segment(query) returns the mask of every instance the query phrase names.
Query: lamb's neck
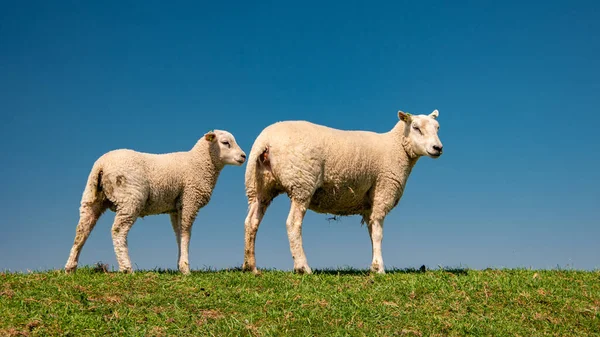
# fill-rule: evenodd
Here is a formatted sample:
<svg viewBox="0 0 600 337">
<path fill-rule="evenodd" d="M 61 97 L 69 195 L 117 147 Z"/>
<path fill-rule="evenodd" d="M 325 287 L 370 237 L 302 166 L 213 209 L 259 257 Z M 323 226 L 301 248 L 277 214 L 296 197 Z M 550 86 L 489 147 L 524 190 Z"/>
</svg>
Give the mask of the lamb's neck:
<svg viewBox="0 0 600 337">
<path fill-rule="evenodd" d="M 202 173 L 202 179 L 207 182 L 209 186 L 211 191 L 213 190 L 216 184 L 221 171 L 223 166 L 220 167 L 209 161 L 204 163 L 200 164 L 198 168 Z"/>
<path fill-rule="evenodd" d="M 210 143 L 203 140 L 200 140 L 191 150 L 193 166 L 196 166 L 196 171 L 202 180 L 208 183 L 211 190 L 215 187 L 218 177 L 224 166 L 222 164 L 217 155 L 210 151 Z"/>
</svg>

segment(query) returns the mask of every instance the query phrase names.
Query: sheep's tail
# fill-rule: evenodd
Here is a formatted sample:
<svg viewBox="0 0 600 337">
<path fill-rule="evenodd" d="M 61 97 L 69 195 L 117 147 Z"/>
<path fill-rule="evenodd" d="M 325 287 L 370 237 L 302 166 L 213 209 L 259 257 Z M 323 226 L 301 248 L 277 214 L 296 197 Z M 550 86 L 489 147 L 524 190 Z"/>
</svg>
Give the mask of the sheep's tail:
<svg viewBox="0 0 600 337">
<path fill-rule="evenodd" d="M 262 194 L 263 190 L 268 186 L 269 181 L 273 179 L 273 173 L 272 175 L 270 152 L 269 146 L 266 144 L 264 145 L 255 146 L 251 152 L 247 165 L 245 177 L 246 193 L 249 204 L 250 204 L 257 199 L 258 195 Z"/>
<path fill-rule="evenodd" d="M 271 170 L 271 167 L 269 155 L 269 146 L 265 146 L 263 150 L 259 155 L 258 158 L 258 162 L 261 167 L 261 168 L 265 169 L 269 171 Z"/>
<path fill-rule="evenodd" d="M 98 162 L 96 162 L 93 167 L 88 177 L 87 183 L 83 193 L 82 199 L 82 203 L 93 203 L 98 201 L 104 198 L 104 195 L 102 186 L 102 182 L 103 170 L 102 165 Z"/>
</svg>

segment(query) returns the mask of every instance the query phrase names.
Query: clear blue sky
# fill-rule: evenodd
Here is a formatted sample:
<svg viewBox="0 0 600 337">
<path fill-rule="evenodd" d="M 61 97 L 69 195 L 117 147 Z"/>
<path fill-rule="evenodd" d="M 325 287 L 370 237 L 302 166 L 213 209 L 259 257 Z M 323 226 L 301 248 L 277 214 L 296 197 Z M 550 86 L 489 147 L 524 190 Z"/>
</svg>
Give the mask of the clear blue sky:
<svg viewBox="0 0 600 337">
<path fill-rule="evenodd" d="M 84 1 L 0 3 L 0 269 L 18 271 L 64 268 L 75 233 L 80 199 L 89 170 L 98 155 L 118 147 L 150 152 L 187 151 L 205 131 L 216 128 L 230 130 L 247 153 L 261 129 L 276 121 L 300 118 L 338 128 L 388 131 L 396 123 L 398 110 L 424 114 L 439 108 L 444 155 L 439 159 L 422 158 L 414 169 L 401 202 L 386 219 L 383 246 L 385 267 L 508 267 L 600 269 L 599 99 L 600 87 L 600 5 L 597 1 L 339 2 L 244 2 Z M 243 180 L 245 167 L 225 167 L 209 204 L 200 211 L 191 234 L 190 263 L 193 269 L 237 267 L 243 262 L 243 223 L 247 209 Z M 356 216 L 329 222 L 326 215 L 309 212 L 304 220 L 304 243 L 309 264 L 314 268 L 369 267 L 372 252 L 367 230 Z M 133 268 L 176 268 L 177 246 L 167 214 L 139 219 L 128 236 Z M 293 268 L 285 227 L 289 201 L 284 194 L 273 202 L 257 234 L 257 261 L 259 268 Z M 101 261 L 117 268 L 110 233 L 114 212 L 104 214 L 83 249 L 79 265 Z"/>
</svg>

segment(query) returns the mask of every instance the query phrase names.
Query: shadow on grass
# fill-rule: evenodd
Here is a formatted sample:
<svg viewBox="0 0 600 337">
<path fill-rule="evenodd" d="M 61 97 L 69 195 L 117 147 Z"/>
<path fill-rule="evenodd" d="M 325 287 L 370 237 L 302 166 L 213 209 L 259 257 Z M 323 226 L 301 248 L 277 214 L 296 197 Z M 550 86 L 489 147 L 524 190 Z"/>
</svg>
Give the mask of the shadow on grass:
<svg viewBox="0 0 600 337">
<path fill-rule="evenodd" d="M 402 269 L 396 268 L 386 269 L 385 274 L 416 274 L 425 273 L 429 271 L 442 271 L 456 275 L 468 275 L 468 269 L 464 268 L 443 268 L 431 270 L 425 267 L 424 265 L 419 268 L 406 268 Z M 313 271 L 314 274 L 335 275 L 348 275 L 365 276 L 371 274 L 370 270 L 366 269 L 344 268 L 340 269 L 317 269 Z"/>
</svg>

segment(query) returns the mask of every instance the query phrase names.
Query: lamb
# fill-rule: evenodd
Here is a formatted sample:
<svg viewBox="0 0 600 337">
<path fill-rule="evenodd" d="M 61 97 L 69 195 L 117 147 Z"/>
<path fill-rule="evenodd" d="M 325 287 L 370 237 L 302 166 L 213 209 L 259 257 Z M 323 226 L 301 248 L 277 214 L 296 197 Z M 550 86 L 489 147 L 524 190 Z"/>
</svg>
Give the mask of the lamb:
<svg viewBox="0 0 600 337">
<path fill-rule="evenodd" d="M 241 166 L 246 161 L 246 154 L 237 144 L 233 134 L 223 130 L 215 130 L 207 133 L 188 151 L 159 154 L 144 153 L 128 149 L 113 150 L 104 154 L 96 160 L 90 172 L 80 205 L 80 216 L 73 245 L 65 268 L 66 272 L 72 272 L 76 270 L 81 250 L 100 216 L 108 209 L 116 213 L 112 229 L 113 244 L 120 271 L 133 273 L 127 246 L 127 235 L 137 218 L 150 215 L 169 214 L 178 246 L 178 269 L 184 274 L 190 274 L 188 255 L 191 230 L 199 209 L 208 204 L 220 173 L 225 165 Z"/>
<path fill-rule="evenodd" d="M 243 270 L 258 273 L 255 258 L 255 242 L 258 229 L 268 206 L 276 196 L 285 192 L 292 201 L 286 224 L 291 254 L 294 262 L 294 272 L 312 274 L 306 258 L 302 241 L 302 222 L 307 210 L 336 215 L 362 215 L 362 224 L 366 222 L 372 245 L 372 257 L 371 272 L 385 273 L 381 248 L 384 218 L 399 202 L 412 169 L 421 156 L 440 158 L 443 146 L 438 136 L 438 109 L 427 115 L 413 115 L 399 111 L 397 123 L 392 130 L 385 133 L 340 130 L 306 121 L 282 121 L 267 126 L 259 135 L 252 146 L 245 173 L 245 185 L 248 202 L 248 211 L 245 221 L 245 245 Z"/>
</svg>

